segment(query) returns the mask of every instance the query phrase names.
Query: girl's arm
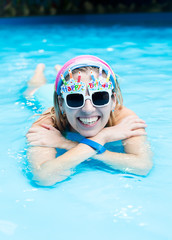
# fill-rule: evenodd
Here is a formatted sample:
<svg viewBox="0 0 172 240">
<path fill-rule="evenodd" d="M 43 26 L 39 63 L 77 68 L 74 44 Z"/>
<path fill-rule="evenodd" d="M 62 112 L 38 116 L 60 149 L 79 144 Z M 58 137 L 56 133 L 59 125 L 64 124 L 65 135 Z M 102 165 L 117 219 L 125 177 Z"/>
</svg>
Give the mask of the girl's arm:
<svg viewBox="0 0 172 240">
<path fill-rule="evenodd" d="M 124 107 L 123 107 L 120 113 L 116 119 L 116 125 L 112 127 L 105 128 L 96 136 L 90 139 L 96 141 L 102 139 L 103 143 L 111 142 L 119 140 L 123 140 L 123 144 L 125 153 L 121 153 L 111 152 L 107 150 L 102 154 L 93 156 L 96 159 L 102 161 L 117 170 L 120 170 L 129 173 L 140 175 L 147 175 L 151 169 L 153 165 L 152 160 L 152 153 L 148 142 L 146 137 L 146 133 L 144 129 L 146 126 L 145 122 L 141 119 L 138 118 L 134 112 Z"/>
<path fill-rule="evenodd" d="M 73 167 L 74 169 L 77 165 L 96 154 L 95 150 L 94 150 L 88 146 L 83 144 L 77 144 L 77 146 L 68 151 L 62 155 L 56 158 L 56 152 L 55 148 L 43 147 L 30 147 L 28 151 L 28 157 L 32 171 L 34 177 L 32 178 L 40 185 L 47 186 L 51 186 L 58 182 L 59 182 L 69 177 L 72 173 Z"/>
<path fill-rule="evenodd" d="M 138 175 L 147 175 L 151 169 L 153 164 L 152 161 L 152 155 L 149 144 L 148 143 L 145 136 L 137 136 L 139 137 L 134 137 L 127 139 L 123 141 L 125 152 L 126 153 L 120 153 L 112 152 L 107 150 L 102 154 L 98 154 L 94 156 L 94 159 L 100 160 L 109 165 L 116 170 L 120 170 L 121 171 Z M 97 141 L 96 137 L 95 137 L 91 139 L 95 141 Z"/>
<path fill-rule="evenodd" d="M 98 155 L 96 153 L 92 148 L 84 144 L 80 144 L 68 140 L 63 137 L 59 131 L 51 126 L 52 125 L 50 121 L 43 121 L 46 123 L 40 123 L 45 126 L 43 127 L 35 125 L 29 130 L 27 137 L 32 146 L 28 151 L 29 155 L 29 159 L 34 177 L 34 180 L 38 181 L 38 184 L 47 186 L 52 185 L 65 179 L 70 176 L 74 167 L 85 160 L 91 157 L 102 161 L 109 165 L 114 169 L 141 175 L 146 175 L 152 167 L 151 152 L 145 137 L 140 135 L 145 135 L 143 128 L 146 127 L 145 122 L 134 115 L 126 117 L 126 114 L 121 115 L 117 120 L 117 125 L 111 127 L 105 128 L 98 134 L 95 137 L 89 138 L 103 145 L 106 143 L 124 139 L 124 146 L 126 153 L 118 153 L 107 151 L 102 154 Z M 56 152 L 55 147 L 67 149 L 69 151 L 56 159 Z"/>
<path fill-rule="evenodd" d="M 79 150 L 68 152 L 57 158 L 56 157 L 56 152 L 57 154 L 56 148 L 60 148 L 68 150 L 74 148 L 79 143 L 70 141 L 64 138 L 61 134 L 57 129 L 53 127 L 54 123 L 51 117 L 49 108 L 31 127 L 26 135 L 29 144 L 28 153 L 28 158 L 33 176 L 33 180 L 37 182 L 37 184 L 45 186 L 51 186 L 58 182 L 59 182 L 69 177 L 72 173 L 72 169 L 81 162 L 88 158 L 90 153 L 88 154 L 83 154 L 80 159 L 76 157 L 78 156 L 77 154 Z M 95 154 L 94 149 L 90 152 Z M 85 149 L 90 147 L 84 146 Z M 72 152 L 73 152 L 74 156 L 72 158 Z"/>
<path fill-rule="evenodd" d="M 55 148 L 43 147 L 30 147 L 28 151 L 28 157 L 30 164 L 32 168 L 32 172 L 34 176 L 33 180 L 37 181 L 38 185 L 50 186 L 67 178 L 72 174 L 72 170 L 79 164 L 89 158 L 92 157 L 105 163 L 111 166 L 112 168 L 130 173 L 141 175 L 145 175 L 149 172 L 152 167 L 151 152 L 149 146 L 146 141 L 145 137 L 133 137 L 129 139 L 125 140 L 124 145 L 126 153 L 119 153 L 111 152 L 107 150 L 102 154 L 96 154 L 95 150 L 88 146 L 80 143 L 62 155 L 56 158 L 56 152 Z M 103 145 L 104 138 L 98 135 L 91 139 Z"/>
</svg>

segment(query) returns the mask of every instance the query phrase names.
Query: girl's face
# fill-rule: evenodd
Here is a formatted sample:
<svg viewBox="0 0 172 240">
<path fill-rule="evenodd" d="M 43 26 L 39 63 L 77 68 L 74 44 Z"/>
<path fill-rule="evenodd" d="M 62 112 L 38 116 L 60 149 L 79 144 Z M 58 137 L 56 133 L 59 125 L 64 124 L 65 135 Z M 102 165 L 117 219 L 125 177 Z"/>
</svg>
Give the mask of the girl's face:
<svg viewBox="0 0 172 240">
<path fill-rule="evenodd" d="M 97 107 L 93 106 L 90 100 L 88 98 L 85 102 L 85 104 L 82 108 L 76 109 L 71 109 L 67 107 L 64 101 L 63 102 L 62 106 L 63 110 L 66 114 L 68 121 L 69 122 L 71 126 L 71 130 L 79 133 L 83 136 L 88 137 L 92 137 L 94 136 L 104 128 L 107 123 L 110 116 L 110 112 L 115 108 L 115 94 L 111 99 L 110 103 L 107 105 L 103 107 Z M 87 86 L 91 79 L 91 75 L 86 72 L 81 72 L 81 82 L 82 80 Z M 77 81 L 78 74 L 73 74 L 73 78 Z M 98 73 L 97 72 L 93 70 L 94 77 L 98 77 Z M 88 92 L 85 94 L 88 95 Z"/>
</svg>

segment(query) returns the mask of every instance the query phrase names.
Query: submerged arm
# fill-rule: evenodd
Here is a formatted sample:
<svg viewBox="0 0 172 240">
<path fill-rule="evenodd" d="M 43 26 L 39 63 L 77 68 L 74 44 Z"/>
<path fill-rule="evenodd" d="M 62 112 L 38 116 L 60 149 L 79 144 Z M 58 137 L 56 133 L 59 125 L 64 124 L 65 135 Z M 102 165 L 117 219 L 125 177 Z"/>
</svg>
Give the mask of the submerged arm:
<svg viewBox="0 0 172 240">
<path fill-rule="evenodd" d="M 44 126 L 39 125 L 33 126 L 29 131 L 27 137 L 32 146 L 28 151 L 29 161 L 31 166 L 35 181 L 37 181 L 39 185 L 50 186 L 67 178 L 72 174 L 72 170 L 80 163 L 91 157 L 104 162 L 112 167 L 112 168 L 130 173 L 141 175 L 146 175 L 152 167 L 152 163 L 151 152 L 145 136 L 144 126 L 146 126 L 143 120 L 140 119 L 134 115 L 135 116 L 124 117 L 122 121 L 118 121 L 117 125 L 105 128 L 95 136 L 90 139 L 104 145 L 105 143 L 119 140 L 123 140 L 124 148 L 126 153 L 121 153 L 111 152 L 107 150 L 102 154 L 96 154 L 96 151 L 87 145 L 70 141 L 64 138 L 59 131 L 51 126 L 51 122 L 40 123 Z M 69 151 L 56 158 L 56 148 L 63 148 Z"/>
<path fill-rule="evenodd" d="M 107 151 L 100 155 L 96 155 L 94 158 L 103 162 L 109 165 L 114 169 L 123 171 L 129 173 L 140 175 L 147 175 L 151 169 L 153 164 L 152 161 L 152 153 L 148 142 L 146 136 L 145 127 L 147 126 L 143 120 L 139 118 L 135 113 L 130 110 L 123 107 L 122 111 L 116 120 L 116 125 L 114 126 L 103 129 L 98 135 L 93 138 L 93 140 L 102 139 L 104 143 L 111 142 L 119 140 L 123 140 L 123 144 L 125 153 L 119 153 Z"/>
<path fill-rule="evenodd" d="M 33 176 L 33 180 L 37 182 L 37 184 L 44 186 L 50 186 L 65 179 L 72 174 L 72 168 L 74 168 L 79 162 L 76 157 L 73 162 L 71 158 L 71 162 L 67 163 L 68 155 L 64 154 L 64 158 L 61 156 L 56 159 L 56 152 L 57 154 L 56 148 L 60 148 L 68 150 L 76 146 L 78 143 L 70 141 L 64 138 L 61 134 L 57 129 L 53 127 L 54 123 L 50 113 L 50 109 L 48 109 L 31 127 L 26 135 L 29 144 L 28 151 L 28 159 Z M 82 163 L 82 158 L 81 161 Z"/>
<path fill-rule="evenodd" d="M 28 158 L 33 175 L 33 180 L 37 182 L 37 184 L 45 186 L 51 186 L 58 182 L 62 181 L 69 177 L 72 173 L 73 169 L 79 164 L 89 158 L 93 156 L 96 152 L 88 146 L 83 144 L 79 144 L 75 142 L 70 141 L 64 138 L 61 133 L 57 129 L 52 126 L 53 124 L 51 117 L 49 115 L 46 117 L 42 117 L 32 125 L 28 132 L 26 136 L 30 145 L 28 149 Z M 57 154 L 56 148 L 70 150 L 62 155 L 56 158 L 56 152 Z"/>
<path fill-rule="evenodd" d="M 148 174 L 152 167 L 152 155 L 149 144 L 144 136 L 140 136 L 138 137 L 133 137 L 123 141 L 125 152 L 126 153 L 119 153 L 113 152 L 106 150 L 103 154 L 99 155 L 95 155 L 94 158 L 103 162 L 109 165 L 116 170 L 120 170 L 121 171 L 138 175 L 143 175 L 143 176 Z"/>
<path fill-rule="evenodd" d="M 71 175 L 74 168 L 79 164 L 87 159 L 91 157 L 98 160 L 102 161 L 110 166 L 116 170 L 120 170 L 122 171 L 139 175 L 145 175 L 149 172 L 152 167 L 151 153 L 150 148 L 144 136 L 137 137 L 133 137 L 124 141 L 124 147 L 126 153 L 121 153 L 111 152 L 107 150 L 102 154 L 96 154 L 96 151 L 90 147 L 84 144 L 78 144 L 62 155 L 56 158 L 56 149 L 47 147 L 29 147 L 28 154 L 29 160 L 32 170 L 34 176 L 34 180 L 40 185 L 46 186 L 50 186 L 67 178 Z M 99 135 L 95 137 L 91 138 L 93 140 L 103 145 L 103 141 Z"/>
<path fill-rule="evenodd" d="M 67 178 L 72 174 L 72 170 L 79 164 L 89 158 L 93 156 L 96 152 L 88 146 L 83 144 L 78 144 L 78 145 L 57 158 L 55 157 L 56 153 L 56 152 L 55 148 L 43 147 L 30 147 L 28 151 L 28 156 L 29 160 L 32 170 L 32 172 L 34 176 L 33 180 L 34 180 L 40 185 L 46 186 L 50 186 Z"/>
</svg>

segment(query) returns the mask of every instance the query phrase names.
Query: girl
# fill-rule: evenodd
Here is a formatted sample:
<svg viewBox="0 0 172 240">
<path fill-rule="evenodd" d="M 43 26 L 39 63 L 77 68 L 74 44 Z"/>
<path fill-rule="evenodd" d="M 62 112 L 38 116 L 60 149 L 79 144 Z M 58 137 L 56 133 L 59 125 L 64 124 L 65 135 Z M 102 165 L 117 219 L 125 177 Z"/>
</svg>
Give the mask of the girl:
<svg viewBox="0 0 172 240">
<path fill-rule="evenodd" d="M 74 58 L 67 62 L 59 71 L 56 78 L 54 94 L 54 106 L 46 111 L 32 126 L 28 132 L 27 138 L 31 146 L 28 151 L 28 155 L 33 174 L 33 178 L 39 185 L 50 186 L 67 178 L 72 174 L 72 171 L 77 165 L 90 158 L 101 161 L 108 165 L 114 169 L 138 175 L 147 175 L 152 167 L 151 151 L 147 142 L 145 129 L 146 125 L 144 121 L 137 116 L 134 112 L 126 108 L 122 103 L 122 97 L 117 78 L 108 64 L 102 60 L 94 56 L 88 55 L 82 55 Z M 37 86 L 45 83 L 45 79 L 43 73 L 44 65 L 39 65 L 34 76 L 30 82 L 30 87 Z M 116 153 L 115 149 L 107 150 L 113 142 L 121 140 L 124 147 L 124 153 Z M 69 140 L 68 135 L 69 132 L 78 133 L 79 140 Z M 65 149 L 62 154 L 60 154 L 60 149 Z"/>
</svg>

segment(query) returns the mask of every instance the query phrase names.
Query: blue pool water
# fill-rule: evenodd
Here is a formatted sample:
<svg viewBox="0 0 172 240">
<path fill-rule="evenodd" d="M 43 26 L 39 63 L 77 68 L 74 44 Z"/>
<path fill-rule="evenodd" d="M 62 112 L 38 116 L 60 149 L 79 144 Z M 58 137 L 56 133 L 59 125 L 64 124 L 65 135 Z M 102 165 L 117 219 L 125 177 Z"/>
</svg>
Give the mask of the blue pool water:
<svg viewBox="0 0 172 240">
<path fill-rule="evenodd" d="M 51 239 L 65 240 L 69 239 L 82 240 L 126 239 L 155 240 L 162 240 L 172 239 L 171 227 L 172 217 L 171 201 L 172 197 L 171 189 L 172 179 L 171 169 L 172 165 L 172 103 L 171 99 L 172 91 L 172 25 L 168 24 L 138 25 L 127 25 L 127 18 L 126 23 L 96 24 L 65 24 L 51 23 L 19 25 L 4 24 L 0 22 L 0 105 L 1 109 L 0 126 L 1 138 L 0 157 L 0 240 L 34 240 L 39 239 L 44 240 Z M 54 64 L 63 64 L 69 59 L 80 54 L 93 54 L 107 61 L 121 78 L 120 83 L 124 99 L 124 105 L 133 110 L 148 123 L 147 133 L 154 155 L 154 168 L 146 178 L 123 173 L 114 173 L 86 165 L 83 169 L 78 169 L 78 173 L 69 180 L 50 188 L 44 188 L 38 187 L 31 182 L 27 168 L 26 145 L 25 134 L 34 120 L 32 116 L 46 107 L 26 101 L 23 96 L 27 82 L 32 75 L 37 64 L 41 62 L 46 64 L 46 76 L 49 83 L 53 83 L 55 76 L 55 72 L 53 68 Z"/>
</svg>

